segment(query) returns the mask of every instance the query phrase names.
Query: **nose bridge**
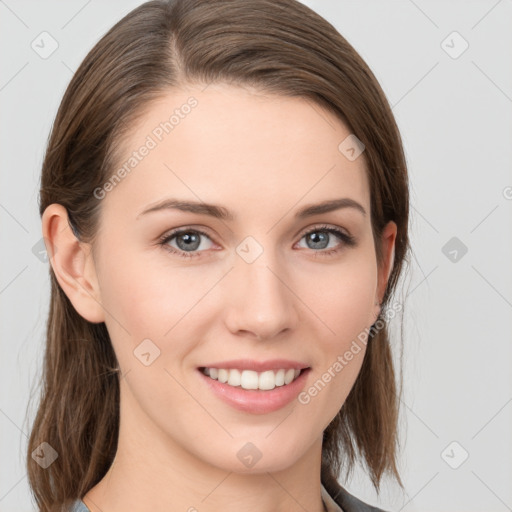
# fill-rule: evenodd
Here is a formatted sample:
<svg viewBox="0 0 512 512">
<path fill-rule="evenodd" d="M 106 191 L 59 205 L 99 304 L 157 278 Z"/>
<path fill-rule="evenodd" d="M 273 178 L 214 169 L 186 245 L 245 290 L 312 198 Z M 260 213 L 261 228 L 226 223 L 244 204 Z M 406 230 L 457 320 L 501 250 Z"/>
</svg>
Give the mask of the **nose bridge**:
<svg viewBox="0 0 512 512">
<path fill-rule="evenodd" d="M 255 240 L 249 237 L 236 248 L 237 253 L 231 279 L 230 292 L 232 296 L 230 301 L 231 307 L 229 319 L 231 329 L 249 331 L 258 337 L 265 338 L 275 336 L 284 329 L 293 327 L 297 319 L 293 295 L 287 286 L 287 280 L 283 266 L 275 250 L 269 247 L 264 247 Z"/>
</svg>

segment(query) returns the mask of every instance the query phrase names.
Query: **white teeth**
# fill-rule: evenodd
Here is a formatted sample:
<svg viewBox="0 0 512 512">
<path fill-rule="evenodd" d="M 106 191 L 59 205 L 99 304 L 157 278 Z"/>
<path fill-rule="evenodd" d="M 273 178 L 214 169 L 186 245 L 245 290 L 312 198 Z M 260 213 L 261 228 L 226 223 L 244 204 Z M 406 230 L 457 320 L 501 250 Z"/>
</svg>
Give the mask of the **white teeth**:
<svg viewBox="0 0 512 512">
<path fill-rule="evenodd" d="M 239 386 L 241 383 L 241 374 L 238 370 L 234 369 L 230 370 L 229 369 L 229 373 L 228 384 L 232 386 Z"/>
<path fill-rule="evenodd" d="M 258 373 L 254 371 L 248 370 L 243 370 L 241 374 L 240 384 L 242 388 L 250 390 L 251 389 L 258 389 Z M 237 371 L 239 370 L 234 370 Z"/>
<path fill-rule="evenodd" d="M 275 381 L 275 373 L 271 370 L 260 373 L 259 377 L 258 384 L 259 389 L 264 390 L 270 390 L 274 388 L 276 386 Z"/>
<path fill-rule="evenodd" d="M 271 390 L 277 387 L 289 384 L 299 376 L 301 370 L 295 369 L 288 369 L 270 370 L 262 372 L 258 372 L 251 370 L 226 369 L 208 368 L 204 368 L 203 373 L 211 378 L 234 387 L 241 387 L 248 390 Z"/>
<path fill-rule="evenodd" d="M 228 372 L 230 371 L 223 369 L 219 369 L 218 372 L 218 381 L 222 383 L 226 383 L 228 380 L 229 376 Z"/>
</svg>

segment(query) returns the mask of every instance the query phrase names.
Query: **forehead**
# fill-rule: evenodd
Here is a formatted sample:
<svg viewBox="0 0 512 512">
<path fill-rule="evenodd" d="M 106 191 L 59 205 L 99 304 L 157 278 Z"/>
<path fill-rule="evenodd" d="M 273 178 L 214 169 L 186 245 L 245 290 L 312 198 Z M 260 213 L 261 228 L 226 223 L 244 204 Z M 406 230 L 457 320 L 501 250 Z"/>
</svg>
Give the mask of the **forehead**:
<svg viewBox="0 0 512 512">
<path fill-rule="evenodd" d="M 252 214 L 266 209 L 289 208 L 296 204 L 348 196 L 360 202 L 369 211 L 369 193 L 364 158 L 348 159 L 338 147 L 352 134 L 338 117 L 306 98 L 271 95 L 239 87 L 217 84 L 202 89 L 198 87 L 171 91 L 149 105 L 120 144 L 119 160 L 113 172 L 123 176 L 107 195 L 104 207 L 113 207 L 134 218 L 144 206 L 168 195 L 223 204 Z"/>
</svg>

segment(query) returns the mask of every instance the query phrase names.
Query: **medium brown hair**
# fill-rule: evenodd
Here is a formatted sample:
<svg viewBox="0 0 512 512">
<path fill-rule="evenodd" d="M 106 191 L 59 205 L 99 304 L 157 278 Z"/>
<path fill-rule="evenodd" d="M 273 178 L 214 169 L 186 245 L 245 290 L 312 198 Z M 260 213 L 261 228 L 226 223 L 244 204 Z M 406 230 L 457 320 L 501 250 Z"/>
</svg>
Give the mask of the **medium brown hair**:
<svg viewBox="0 0 512 512">
<path fill-rule="evenodd" d="M 373 73 L 351 45 L 327 21 L 297 0 L 155 0 L 140 5 L 113 26 L 86 56 L 67 87 L 51 131 L 42 168 L 39 209 L 41 216 L 48 205 L 58 202 L 67 209 L 71 228 L 83 243 L 94 243 L 101 213 L 101 203 L 92 191 L 106 183 L 118 164 L 120 143 L 153 100 L 185 85 L 219 83 L 253 87 L 266 93 L 305 98 L 335 114 L 365 146 L 363 156 L 370 187 L 372 227 L 378 263 L 382 261 L 380 238 L 384 225 L 393 220 L 397 226 L 394 263 L 382 304 L 384 311 L 395 289 L 409 250 L 408 231 L 409 202 L 407 169 L 399 132 L 389 105 Z M 65 510 L 72 500 L 83 496 L 104 477 L 115 456 L 119 427 L 119 379 L 117 361 L 105 324 L 92 324 L 79 315 L 59 285 L 50 264 L 51 294 L 39 407 L 29 437 L 27 459 L 29 484 L 41 511 Z M 323 433 L 321 482 L 333 496 L 341 489 L 336 481 L 343 465 L 348 475 L 357 459 L 364 463 L 378 492 L 382 476 L 388 472 L 402 485 L 397 467 L 399 396 L 397 385 L 386 321 L 381 328 L 371 330 L 361 371 L 340 411 Z M 43 442 L 49 443 L 60 456 L 45 470 L 30 455 Z"/>
</svg>

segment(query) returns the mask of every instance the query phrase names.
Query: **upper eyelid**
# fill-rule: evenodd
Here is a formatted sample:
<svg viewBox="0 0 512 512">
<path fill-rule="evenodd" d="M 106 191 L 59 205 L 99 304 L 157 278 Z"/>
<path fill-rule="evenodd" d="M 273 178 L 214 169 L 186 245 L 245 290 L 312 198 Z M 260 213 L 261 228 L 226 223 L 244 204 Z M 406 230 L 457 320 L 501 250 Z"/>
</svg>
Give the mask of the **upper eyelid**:
<svg viewBox="0 0 512 512">
<path fill-rule="evenodd" d="M 348 236 L 351 236 L 350 232 L 347 229 L 340 226 L 325 224 L 323 225 L 313 226 L 310 228 L 305 228 L 298 233 L 303 236 L 309 233 L 309 232 L 320 231 L 327 230 L 325 231 L 332 230 L 339 231 L 343 233 Z"/>
</svg>

